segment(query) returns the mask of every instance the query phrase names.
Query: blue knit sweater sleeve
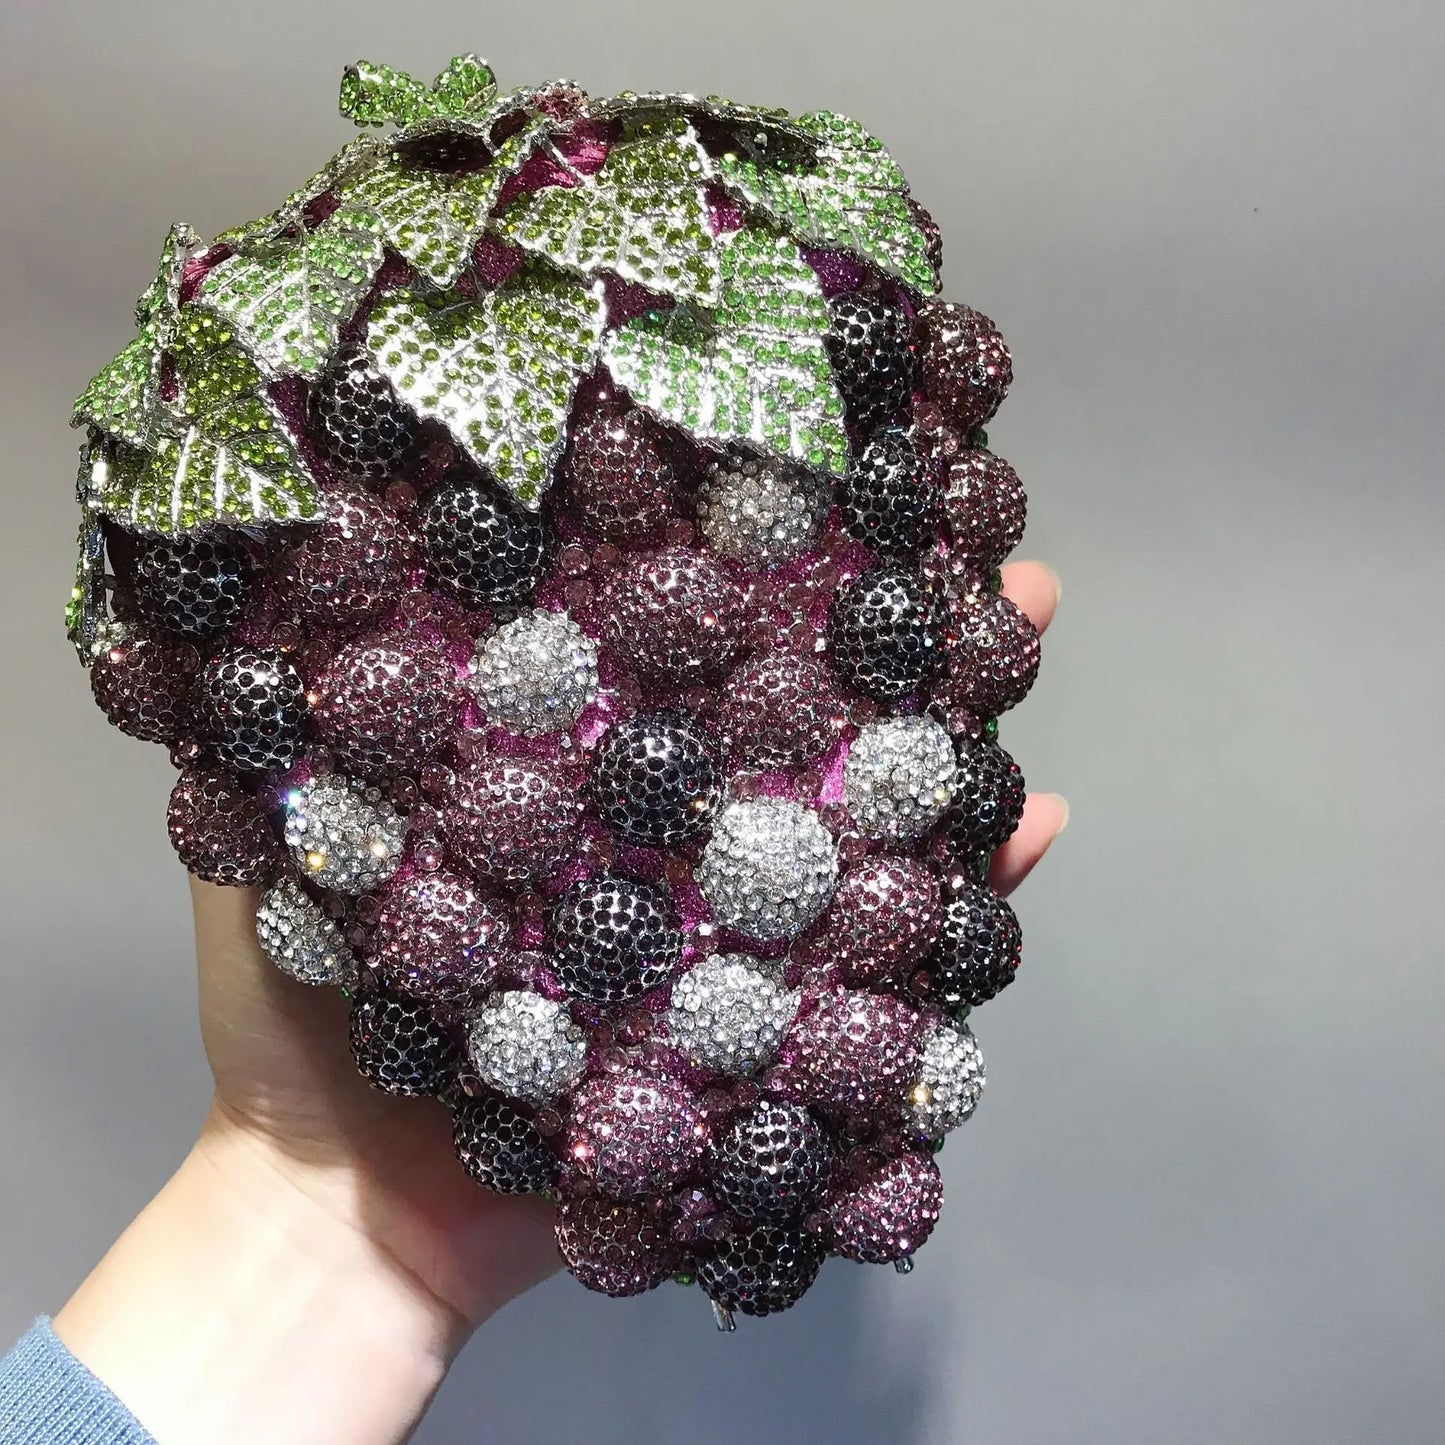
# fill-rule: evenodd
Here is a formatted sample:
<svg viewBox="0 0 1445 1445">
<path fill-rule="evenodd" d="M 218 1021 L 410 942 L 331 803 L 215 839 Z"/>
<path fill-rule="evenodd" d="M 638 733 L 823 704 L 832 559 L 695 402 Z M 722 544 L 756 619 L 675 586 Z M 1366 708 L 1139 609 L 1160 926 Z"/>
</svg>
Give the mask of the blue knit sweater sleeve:
<svg viewBox="0 0 1445 1445">
<path fill-rule="evenodd" d="M 0 1445 L 156 1445 L 153 1439 L 107 1387 L 68 1351 L 52 1330 L 48 1319 L 40 1318 L 0 1363 Z"/>
</svg>

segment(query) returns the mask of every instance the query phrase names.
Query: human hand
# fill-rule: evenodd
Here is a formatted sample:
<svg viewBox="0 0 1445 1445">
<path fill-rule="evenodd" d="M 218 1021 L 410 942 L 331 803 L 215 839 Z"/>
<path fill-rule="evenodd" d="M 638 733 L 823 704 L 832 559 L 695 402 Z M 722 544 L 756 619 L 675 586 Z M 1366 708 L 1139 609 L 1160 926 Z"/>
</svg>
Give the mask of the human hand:
<svg viewBox="0 0 1445 1445">
<path fill-rule="evenodd" d="M 1002 894 L 1011 893 L 1025 879 L 1069 821 L 1069 807 L 1063 795 L 1041 792 L 1029 794 L 1018 828 L 993 857 L 989 883 Z M 1039 562 L 1020 562 L 1007 565 L 1002 569 L 1003 593 L 1028 616 L 1041 635 L 1049 627 L 1061 596 L 1061 584 L 1055 572 Z"/>
<path fill-rule="evenodd" d="M 451 1316 L 463 1336 L 509 1299 L 558 1268 L 550 1205 L 538 1198 L 500 1196 L 480 1188 L 462 1171 L 453 1155 L 449 1114 L 433 1100 L 392 1097 L 371 1087 L 357 1071 L 348 1046 L 347 1003 L 337 991 L 303 985 L 281 973 L 262 955 L 255 938 L 256 891 L 222 887 L 192 879 L 202 1036 L 217 1088 L 205 1131 L 248 1146 L 330 1218 L 337 1230 L 352 1232 L 379 1260 L 401 1271 Z"/>
<path fill-rule="evenodd" d="M 447 1112 L 433 1100 L 395 1098 L 370 1089 L 349 1056 L 346 1003 L 335 991 L 310 988 L 281 974 L 264 958 L 255 940 L 256 893 L 192 881 L 202 1034 L 216 1085 L 200 1137 L 174 1176 L 54 1319 L 57 1333 L 77 1357 L 103 1379 L 162 1445 L 224 1445 L 263 1439 L 274 1445 L 344 1440 L 350 1445 L 392 1445 L 408 1436 L 460 1348 L 483 1318 L 559 1266 L 548 1205 L 543 1200 L 497 1196 L 478 1188 L 454 1161 Z"/>
</svg>

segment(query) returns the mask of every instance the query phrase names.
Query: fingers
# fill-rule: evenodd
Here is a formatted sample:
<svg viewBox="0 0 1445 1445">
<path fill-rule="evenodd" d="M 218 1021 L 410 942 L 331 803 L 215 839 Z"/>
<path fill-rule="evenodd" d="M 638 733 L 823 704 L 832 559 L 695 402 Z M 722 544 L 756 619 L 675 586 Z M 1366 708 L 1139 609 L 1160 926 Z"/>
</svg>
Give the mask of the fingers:
<svg viewBox="0 0 1445 1445">
<path fill-rule="evenodd" d="M 1007 564 L 1002 569 L 1003 593 L 1026 614 L 1040 633 L 1044 632 L 1052 619 L 1061 594 L 1061 584 L 1057 574 L 1046 564 L 1034 560 Z"/>
<path fill-rule="evenodd" d="M 1061 795 L 1049 793 L 1030 793 L 1021 821 L 1014 835 L 995 853 L 990 870 L 990 882 L 1000 894 L 1010 893 L 1024 880 L 1068 822 L 1068 803 Z M 1002 570 L 1003 593 L 1027 615 L 1039 633 L 1045 632 L 1053 617 L 1062 592 L 1059 576 L 1045 562 L 1027 561 L 1006 564 Z"/>
<path fill-rule="evenodd" d="M 1006 895 L 1018 886 L 1038 862 L 1067 824 L 1069 816 L 1069 804 L 1060 794 L 1034 793 L 1029 795 L 1018 828 L 1012 836 L 995 854 L 990 867 L 990 884 L 1001 894 Z"/>
</svg>

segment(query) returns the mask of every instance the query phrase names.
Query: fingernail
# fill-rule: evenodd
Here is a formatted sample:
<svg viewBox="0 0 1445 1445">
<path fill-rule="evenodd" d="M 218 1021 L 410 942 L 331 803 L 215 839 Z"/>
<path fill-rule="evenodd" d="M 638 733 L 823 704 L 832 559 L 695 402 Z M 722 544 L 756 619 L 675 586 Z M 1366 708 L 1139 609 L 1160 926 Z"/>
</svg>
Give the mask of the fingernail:
<svg viewBox="0 0 1445 1445">
<path fill-rule="evenodd" d="M 1045 562 L 1039 563 L 1048 573 L 1053 583 L 1056 607 L 1061 600 L 1063 588 L 1062 579 L 1056 570 L 1049 564 Z M 1067 804 L 1065 810 L 1067 814 Z"/>
<path fill-rule="evenodd" d="M 1047 795 L 1054 800 L 1061 815 L 1061 820 L 1054 834 L 1055 838 L 1066 829 L 1070 816 L 1070 806 L 1067 799 L 1063 795 L 1056 793 Z"/>
</svg>

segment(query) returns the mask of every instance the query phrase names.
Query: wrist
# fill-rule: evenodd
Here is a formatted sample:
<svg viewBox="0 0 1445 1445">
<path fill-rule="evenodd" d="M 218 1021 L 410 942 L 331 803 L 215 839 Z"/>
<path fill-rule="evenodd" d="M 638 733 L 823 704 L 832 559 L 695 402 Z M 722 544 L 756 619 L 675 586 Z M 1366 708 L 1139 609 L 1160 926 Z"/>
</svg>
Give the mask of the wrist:
<svg viewBox="0 0 1445 1445">
<path fill-rule="evenodd" d="M 437 1297 L 368 1234 L 362 1185 L 285 1156 L 274 1144 L 214 1112 L 192 1152 L 55 1319 L 58 1334 L 80 1359 L 111 1387 L 162 1445 L 266 1439 L 274 1445 L 343 1439 L 363 1445 L 402 1440 L 422 1413 L 471 1328 L 459 1313 Z"/>
</svg>

